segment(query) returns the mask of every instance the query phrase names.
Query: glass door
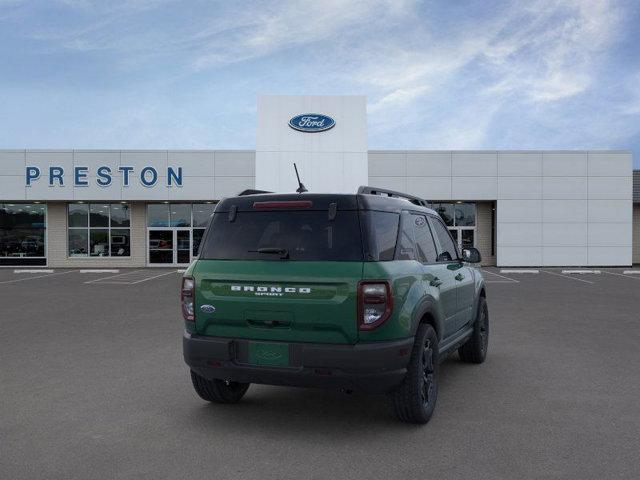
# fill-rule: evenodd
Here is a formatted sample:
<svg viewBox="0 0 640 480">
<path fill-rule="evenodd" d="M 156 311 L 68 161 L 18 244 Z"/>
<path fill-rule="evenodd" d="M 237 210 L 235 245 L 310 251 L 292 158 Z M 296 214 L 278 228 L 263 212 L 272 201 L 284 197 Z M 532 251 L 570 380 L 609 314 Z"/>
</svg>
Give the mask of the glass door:
<svg viewBox="0 0 640 480">
<path fill-rule="evenodd" d="M 175 244 L 176 248 L 175 255 L 177 265 L 178 264 L 189 264 L 191 261 L 191 233 L 190 229 L 179 229 L 175 231 L 176 236 L 176 240 Z"/>
<path fill-rule="evenodd" d="M 166 229 L 150 230 L 148 232 L 148 246 L 149 264 L 174 264 L 174 234 L 174 230 Z"/>
</svg>

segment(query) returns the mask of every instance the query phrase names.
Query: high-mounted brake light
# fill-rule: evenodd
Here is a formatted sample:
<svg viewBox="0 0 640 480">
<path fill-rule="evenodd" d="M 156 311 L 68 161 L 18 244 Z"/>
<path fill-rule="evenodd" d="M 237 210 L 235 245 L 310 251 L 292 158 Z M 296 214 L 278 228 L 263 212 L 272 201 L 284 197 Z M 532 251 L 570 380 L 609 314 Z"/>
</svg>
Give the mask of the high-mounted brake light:
<svg viewBox="0 0 640 480">
<path fill-rule="evenodd" d="M 358 328 L 361 330 L 372 330 L 376 328 L 386 321 L 391 315 L 393 307 L 393 297 L 390 284 L 387 280 L 372 280 L 370 281 L 361 281 L 358 285 Z"/>
<path fill-rule="evenodd" d="M 192 277 L 183 277 L 182 281 L 181 294 L 181 302 L 182 312 L 183 316 L 186 321 L 195 321 L 194 312 L 194 290 L 195 282 Z"/>
<path fill-rule="evenodd" d="M 314 205 L 312 201 L 297 200 L 295 201 L 273 201 L 253 202 L 253 209 L 266 209 L 281 208 L 285 209 L 304 208 L 310 208 Z"/>
</svg>

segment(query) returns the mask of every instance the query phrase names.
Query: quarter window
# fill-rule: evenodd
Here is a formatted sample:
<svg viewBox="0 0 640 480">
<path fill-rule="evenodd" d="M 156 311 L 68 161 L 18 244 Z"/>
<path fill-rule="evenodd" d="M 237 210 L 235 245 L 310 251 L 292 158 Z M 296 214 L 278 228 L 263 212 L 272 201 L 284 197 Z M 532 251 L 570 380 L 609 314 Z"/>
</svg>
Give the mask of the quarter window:
<svg viewBox="0 0 640 480">
<path fill-rule="evenodd" d="M 69 204 L 68 211 L 68 257 L 130 257 L 130 207 L 129 203 L 105 204 L 93 203 L 91 204 Z"/>
<path fill-rule="evenodd" d="M 413 215 L 407 213 L 403 213 L 402 218 L 402 226 L 400 232 L 396 257 L 399 260 L 416 260 L 413 224 Z"/>
<path fill-rule="evenodd" d="M 431 231 L 426 218 L 424 215 L 412 215 L 413 219 L 413 224 L 418 260 L 424 263 L 432 263 L 436 261 L 437 253 Z"/>
<path fill-rule="evenodd" d="M 431 218 L 431 223 L 436 237 L 440 245 L 438 252 L 437 261 L 442 262 L 447 262 L 452 261 L 458 258 L 457 250 L 449 232 L 440 220 L 435 218 Z"/>
</svg>

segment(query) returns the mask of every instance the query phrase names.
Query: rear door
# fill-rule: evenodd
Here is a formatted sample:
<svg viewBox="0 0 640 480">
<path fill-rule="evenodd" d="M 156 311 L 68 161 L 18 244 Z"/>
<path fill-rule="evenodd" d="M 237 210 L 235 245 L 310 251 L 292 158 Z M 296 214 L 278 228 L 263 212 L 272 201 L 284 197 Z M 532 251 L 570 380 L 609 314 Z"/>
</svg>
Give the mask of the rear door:
<svg viewBox="0 0 640 480">
<path fill-rule="evenodd" d="M 264 340 L 329 343 L 355 343 L 357 339 L 356 313 L 357 309 L 357 283 L 362 278 L 363 258 L 362 243 L 357 211 L 327 211 L 277 207 L 273 210 L 236 212 L 235 216 L 224 213 L 215 213 L 209 232 L 204 240 L 200 257 L 194 269 L 196 284 L 196 327 L 199 333 L 206 335 Z M 200 308 L 207 304 L 206 313 Z"/>
<path fill-rule="evenodd" d="M 437 246 L 437 252 L 436 263 L 443 278 L 447 278 L 450 283 L 451 295 L 455 297 L 455 312 L 451 319 L 446 329 L 449 334 L 455 333 L 466 324 L 466 315 L 463 308 L 461 308 L 464 303 L 464 298 L 460 293 L 460 288 L 463 282 L 467 277 L 468 271 L 459 260 L 456 246 L 448 230 L 440 219 L 429 215 L 429 221 Z"/>
<path fill-rule="evenodd" d="M 425 273 L 425 280 L 428 288 L 435 289 L 439 292 L 439 297 L 445 317 L 444 330 L 444 335 L 446 336 L 455 331 L 455 326 L 457 311 L 457 304 L 456 287 L 453 273 L 447 267 L 445 263 L 437 262 L 437 248 L 433 238 L 429 224 L 426 215 L 415 213 L 411 215 L 411 223 L 413 227 L 417 252 L 417 258 L 423 265 L 423 269 Z"/>
</svg>

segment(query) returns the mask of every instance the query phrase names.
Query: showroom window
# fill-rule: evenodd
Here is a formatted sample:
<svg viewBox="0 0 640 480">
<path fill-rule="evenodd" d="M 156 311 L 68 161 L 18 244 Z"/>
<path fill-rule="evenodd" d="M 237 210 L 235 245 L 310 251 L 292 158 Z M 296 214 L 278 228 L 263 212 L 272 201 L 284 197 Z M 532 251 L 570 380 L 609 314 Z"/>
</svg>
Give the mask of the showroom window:
<svg viewBox="0 0 640 480">
<path fill-rule="evenodd" d="M 440 216 L 449 230 L 459 248 L 471 247 L 475 246 L 476 214 L 476 204 L 464 202 L 433 202 L 428 206 L 436 211 Z"/>
<path fill-rule="evenodd" d="M 46 205 L 38 203 L 0 203 L 0 265 L 46 265 Z"/>
<path fill-rule="evenodd" d="M 68 257 L 129 257 L 131 253 L 130 216 L 130 205 L 126 203 L 77 203 L 68 205 Z"/>
</svg>

